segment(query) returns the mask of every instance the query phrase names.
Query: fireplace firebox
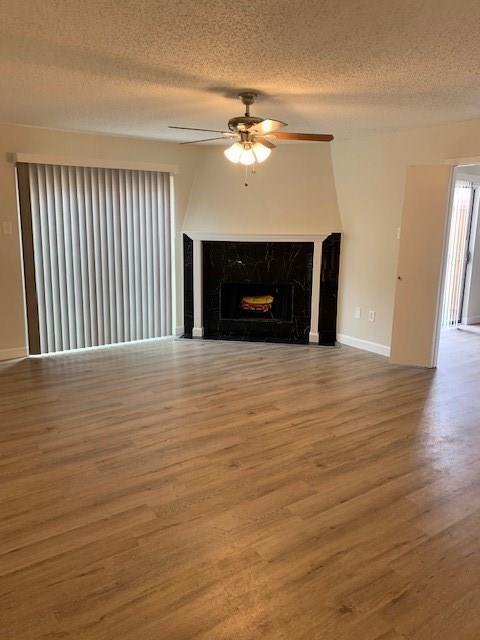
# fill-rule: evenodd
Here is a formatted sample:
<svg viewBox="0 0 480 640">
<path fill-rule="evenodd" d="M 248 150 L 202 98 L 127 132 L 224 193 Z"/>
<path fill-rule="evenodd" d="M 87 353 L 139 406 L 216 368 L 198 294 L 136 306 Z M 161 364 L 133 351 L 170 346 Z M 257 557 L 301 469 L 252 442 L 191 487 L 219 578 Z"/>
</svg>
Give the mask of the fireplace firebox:
<svg viewBox="0 0 480 640">
<path fill-rule="evenodd" d="M 204 338 L 254 340 L 281 342 L 307 343 L 309 336 L 312 283 L 313 243 L 305 242 L 280 242 L 202 241 L 203 253 L 203 318 Z"/>
</svg>

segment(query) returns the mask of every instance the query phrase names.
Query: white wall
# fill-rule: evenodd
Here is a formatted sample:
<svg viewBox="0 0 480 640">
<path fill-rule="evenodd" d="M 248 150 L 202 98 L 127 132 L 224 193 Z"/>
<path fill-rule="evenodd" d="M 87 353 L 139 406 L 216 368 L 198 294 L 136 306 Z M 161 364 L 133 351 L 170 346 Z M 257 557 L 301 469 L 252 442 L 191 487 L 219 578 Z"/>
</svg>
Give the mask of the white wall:
<svg viewBox="0 0 480 640">
<path fill-rule="evenodd" d="M 343 225 L 339 312 L 339 332 L 366 341 L 389 346 L 391 334 L 398 253 L 397 229 L 400 225 L 406 174 L 408 165 L 443 163 L 446 159 L 480 156 L 480 120 L 369 136 L 343 141 L 337 141 L 332 144 L 332 155 L 338 199 Z M 369 309 L 376 311 L 376 322 L 368 322 Z M 362 310 L 362 317 L 358 320 L 354 318 L 354 310 L 358 305 Z M 428 252 L 428 242 L 424 248 Z"/>
<path fill-rule="evenodd" d="M 119 136 L 64 132 L 30 127 L 0 125 L 0 229 L 11 227 L 11 235 L 0 234 L 0 299 L 3 303 L 0 318 L 0 357 L 21 353 L 26 347 L 20 241 L 16 200 L 15 168 L 8 154 L 23 153 L 49 157 L 70 158 L 77 161 L 123 162 L 178 164 L 176 179 L 177 282 L 181 283 L 182 272 L 181 255 L 181 229 L 245 233 L 328 233 L 341 230 L 329 145 L 280 145 L 260 169 L 258 175 L 251 178 L 249 187 L 244 187 L 244 173 L 241 167 L 231 164 L 224 158 L 221 147 L 193 147 Z M 177 327 L 183 324 L 183 290 L 177 286 Z"/>
<path fill-rule="evenodd" d="M 17 220 L 14 168 L 6 159 L 7 152 L 17 152 L 145 162 L 161 162 L 178 164 L 180 170 L 176 180 L 177 228 L 187 230 L 253 233 L 325 233 L 342 230 L 342 255 L 339 308 L 339 333 L 383 345 L 390 345 L 398 250 L 397 229 L 400 225 L 406 172 L 408 165 L 440 163 L 450 158 L 480 156 L 480 120 L 370 136 L 343 141 L 336 141 L 331 145 L 280 145 L 250 181 L 250 187 L 244 187 L 242 169 L 224 160 L 221 147 L 200 148 L 122 137 L 58 132 L 24 127 L 0 126 L 0 221 L 13 224 L 13 236 L 0 235 L 0 351 L 24 347 L 23 300 Z M 363 312 L 360 320 L 353 319 L 355 306 L 360 306 Z M 376 322 L 369 323 L 368 309 L 376 310 Z M 177 323 L 181 324 L 181 303 Z"/>
<path fill-rule="evenodd" d="M 206 149 L 192 188 L 184 224 L 184 231 L 204 231 L 220 233 L 266 234 L 270 233 L 283 234 L 320 234 L 341 231 L 341 221 L 338 207 L 329 144 L 280 144 L 259 168 L 257 174 L 249 178 L 249 187 L 244 187 L 245 173 L 243 166 L 231 164 L 224 156 L 222 147 L 217 146 Z"/>
<path fill-rule="evenodd" d="M 26 346 L 20 243 L 16 197 L 15 167 L 8 155 L 14 153 L 28 153 L 50 157 L 58 156 L 81 160 L 96 160 L 106 162 L 130 162 L 178 165 L 178 173 L 175 179 L 177 254 L 181 251 L 181 232 L 195 167 L 201 153 L 197 148 L 128 137 L 64 132 L 28 127 L 0 125 L 0 299 L 1 303 L 0 322 L 0 358 L 21 353 Z M 177 325 L 183 324 L 182 289 L 177 287 Z M 181 262 L 177 261 L 177 283 L 181 273 Z"/>
</svg>

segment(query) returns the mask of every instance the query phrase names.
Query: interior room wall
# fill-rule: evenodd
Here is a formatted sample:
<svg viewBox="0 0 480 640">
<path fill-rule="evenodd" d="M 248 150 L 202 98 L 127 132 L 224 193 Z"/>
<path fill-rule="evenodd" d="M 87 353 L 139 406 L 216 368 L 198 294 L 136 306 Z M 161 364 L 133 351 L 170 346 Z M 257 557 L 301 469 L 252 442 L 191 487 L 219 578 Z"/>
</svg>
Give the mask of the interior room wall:
<svg viewBox="0 0 480 640">
<path fill-rule="evenodd" d="M 75 160 L 113 162 L 146 163 L 177 165 L 179 170 L 175 177 L 176 228 L 177 234 L 176 253 L 181 256 L 181 232 L 195 167 L 201 153 L 199 148 L 130 137 L 64 132 L 38 128 L 7 125 L 0 125 L 0 299 L 1 303 L 0 324 L 0 358 L 18 356 L 25 352 L 26 344 L 20 241 L 16 196 L 15 168 L 10 154 L 17 153 L 29 153 L 49 158 L 54 156 Z M 177 327 L 183 323 L 183 295 L 181 287 L 181 261 L 177 259 Z"/>
<path fill-rule="evenodd" d="M 343 225 L 339 311 L 339 334 L 350 337 L 360 346 L 371 348 L 381 347 L 388 353 L 391 336 L 399 242 L 398 231 L 400 226 L 407 166 L 412 165 L 442 163 L 449 159 L 480 156 L 480 121 L 476 120 L 439 126 L 372 135 L 332 143 L 332 156 L 338 199 Z M 368 317 L 370 309 L 375 312 L 375 319 L 372 323 Z M 361 318 L 355 318 L 356 307 L 361 308 Z"/>
<path fill-rule="evenodd" d="M 206 149 L 193 184 L 184 224 L 184 231 L 201 231 L 221 233 L 258 234 L 321 234 L 341 231 L 341 221 L 337 200 L 329 144 L 280 144 L 265 162 L 258 167 L 258 173 L 248 178 L 249 187 L 245 187 L 245 171 L 242 166 L 233 164 L 224 157 L 221 146 L 213 146 Z"/>
<path fill-rule="evenodd" d="M 219 147 L 200 148 L 125 137 L 62 132 L 26 127 L 0 125 L 0 298 L 3 304 L 0 319 L 0 353 L 25 348 L 25 331 L 14 167 L 7 157 L 7 153 L 18 152 L 117 161 L 121 160 L 175 164 L 180 167 L 176 180 L 177 230 L 214 230 L 219 233 L 322 233 L 342 231 L 342 259 L 340 279 L 339 334 L 353 338 L 361 346 L 379 345 L 387 350 L 390 343 L 398 252 L 397 230 L 400 226 L 406 171 L 408 165 L 441 163 L 448 159 L 480 156 L 480 120 L 440 126 L 360 137 L 349 140 L 337 140 L 331 145 L 280 145 L 245 188 L 241 168 L 226 161 Z M 182 311 L 181 290 L 178 286 L 177 325 L 181 325 Z M 375 310 L 375 322 L 368 321 L 368 310 Z M 356 306 L 362 309 L 361 319 L 354 318 Z"/>
</svg>

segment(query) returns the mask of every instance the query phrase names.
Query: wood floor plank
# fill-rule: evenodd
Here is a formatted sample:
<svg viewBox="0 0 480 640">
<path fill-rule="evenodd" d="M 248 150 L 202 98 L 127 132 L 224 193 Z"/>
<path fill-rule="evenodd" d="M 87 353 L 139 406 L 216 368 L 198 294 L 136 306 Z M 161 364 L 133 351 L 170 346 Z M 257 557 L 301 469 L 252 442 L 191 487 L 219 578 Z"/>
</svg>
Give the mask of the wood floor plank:
<svg viewBox="0 0 480 640">
<path fill-rule="evenodd" d="M 0 637 L 18 640 L 231 640 L 476 640 L 480 635 L 477 601 L 480 593 L 480 422 L 480 335 L 452 331 L 446 339 L 437 372 L 391 366 L 384 358 L 352 349 L 210 341 L 168 340 L 0 364 Z"/>
</svg>

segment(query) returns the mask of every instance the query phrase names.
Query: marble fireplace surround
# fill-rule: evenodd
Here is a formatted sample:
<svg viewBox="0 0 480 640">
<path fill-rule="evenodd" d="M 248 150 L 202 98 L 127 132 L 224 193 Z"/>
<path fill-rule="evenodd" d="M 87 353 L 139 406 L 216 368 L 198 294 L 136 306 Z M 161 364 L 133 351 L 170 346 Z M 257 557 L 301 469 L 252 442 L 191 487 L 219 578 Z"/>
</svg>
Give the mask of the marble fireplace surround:
<svg viewBox="0 0 480 640">
<path fill-rule="evenodd" d="M 319 335 L 318 331 L 319 317 L 321 273 L 323 242 L 330 234 L 301 234 L 297 235 L 271 234 L 219 234 L 202 232 L 187 231 L 183 232 L 193 242 L 193 321 L 192 338 L 203 338 L 204 334 L 203 319 L 203 302 L 204 298 L 203 291 L 203 241 L 233 242 L 252 242 L 273 243 L 286 242 L 313 243 L 312 283 L 310 317 L 310 329 L 308 337 L 309 344 L 319 344 Z"/>
</svg>

